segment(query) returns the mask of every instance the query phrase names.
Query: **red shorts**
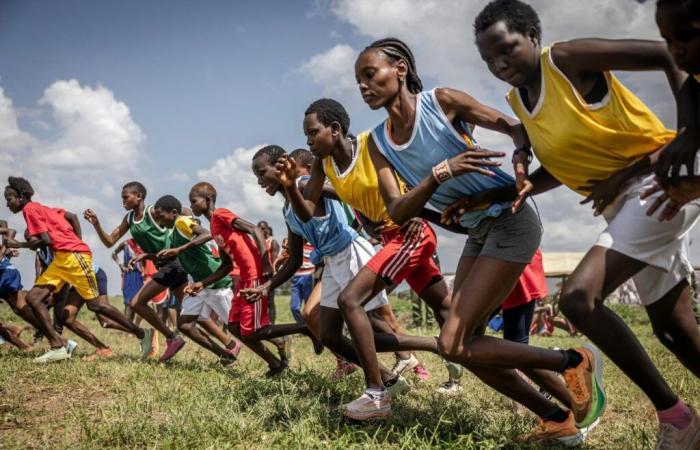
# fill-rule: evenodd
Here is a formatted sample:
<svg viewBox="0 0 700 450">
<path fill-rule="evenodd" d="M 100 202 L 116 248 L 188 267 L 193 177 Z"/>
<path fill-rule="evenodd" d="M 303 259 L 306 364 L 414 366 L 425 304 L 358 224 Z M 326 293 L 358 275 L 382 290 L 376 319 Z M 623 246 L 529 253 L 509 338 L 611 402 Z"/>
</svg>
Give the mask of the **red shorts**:
<svg viewBox="0 0 700 450">
<path fill-rule="evenodd" d="M 238 283 L 236 293 L 232 301 L 232 307 L 229 313 L 228 324 L 239 324 L 241 335 L 245 336 L 250 335 L 270 324 L 268 313 L 268 298 L 264 297 L 258 302 L 250 303 L 239 295 L 241 289 L 256 287 L 265 281 L 261 278 L 253 280 L 242 280 Z"/>
<path fill-rule="evenodd" d="M 548 293 L 543 265 L 541 249 L 538 249 L 533 256 L 531 263 L 526 266 L 516 285 L 507 298 L 503 301 L 501 305 L 503 309 L 509 309 L 546 297 Z"/>
<path fill-rule="evenodd" d="M 425 220 L 423 220 L 421 229 L 407 240 L 405 240 L 407 230 L 403 227 L 388 231 L 380 236 L 383 246 L 365 266 L 378 276 L 393 284 L 399 284 L 404 279 L 414 291 L 419 294 L 432 283 L 442 277 L 441 271 L 433 259 L 433 255 L 436 249 L 437 241 L 435 233 Z"/>
</svg>

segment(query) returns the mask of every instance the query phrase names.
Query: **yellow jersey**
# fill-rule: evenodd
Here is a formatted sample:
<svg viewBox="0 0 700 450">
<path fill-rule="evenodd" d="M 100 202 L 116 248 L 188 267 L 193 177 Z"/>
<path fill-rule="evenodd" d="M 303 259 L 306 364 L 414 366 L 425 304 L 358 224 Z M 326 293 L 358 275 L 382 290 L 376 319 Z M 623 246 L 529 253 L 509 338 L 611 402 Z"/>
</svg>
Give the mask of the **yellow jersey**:
<svg viewBox="0 0 700 450">
<path fill-rule="evenodd" d="M 530 139 L 534 152 L 542 166 L 558 180 L 576 192 L 587 195 L 578 188 L 589 184 L 589 180 L 602 180 L 644 156 L 655 151 L 674 138 L 675 132 L 666 128 L 650 109 L 630 91 L 609 71 L 604 74 L 609 91 L 601 102 L 594 104 L 587 104 L 564 74 L 554 64 L 549 47 L 544 47 L 541 52 L 540 61 L 542 80 L 540 98 L 531 112 L 526 108 L 518 90 L 513 88 L 507 95 L 507 101 L 524 126 Z"/>
<path fill-rule="evenodd" d="M 379 190 L 377 173 L 370 156 L 367 144 L 370 132 L 362 132 L 357 137 L 355 154 L 349 166 L 341 173 L 334 161 L 330 155 L 323 159 L 323 168 L 326 176 L 334 188 L 340 200 L 357 210 L 371 221 L 380 224 L 379 232 L 389 231 L 398 227 L 390 218 L 383 198 Z M 406 191 L 405 184 L 397 178 L 402 193 Z"/>
</svg>

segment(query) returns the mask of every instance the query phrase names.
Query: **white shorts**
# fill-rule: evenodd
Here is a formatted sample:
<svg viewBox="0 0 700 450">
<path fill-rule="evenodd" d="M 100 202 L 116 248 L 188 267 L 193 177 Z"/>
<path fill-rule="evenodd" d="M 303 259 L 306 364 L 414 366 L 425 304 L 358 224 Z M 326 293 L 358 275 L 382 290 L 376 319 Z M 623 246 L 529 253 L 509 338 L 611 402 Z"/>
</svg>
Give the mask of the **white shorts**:
<svg viewBox="0 0 700 450">
<path fill-rule="evenodd" d="M 230 288 L 210 289 L 205 288 L 195 296 L 186 296 L 182 304 L 181 315 L 194 316 L 199 316 L 199 320 L 205 320 L 210 318 L 212 311 L 216 313 L 220 321 L 225 323 L 228 319 L 233 297 L 233 293 Z"/>
<path fill-rule="evenodd" d="M 604 211 L 603 216 L 609 224 L 598 238 L 596 245 L 612 249 L 649 265 L 632 277 L 643 304 L 648 306 L 660 299 L 682 280 L 688 277 L 693 270 L 689 257 L 689 232 L 695 224 L 700 214 L 700 204 L 696 201 L 686 204 L 672 220 L 662 222 L 658 220 L 662 207 L 652 216 L 647 216 L 646 211 L 658 196 L 662 195 L 661 191 L 643 201 L 640 196 L 649 186 L 653 185 L 654 174 L 631 180 L 617 200 Z"/>
<path fill-rule="evenodd" d="M 369 261 L 375 253 L 374 249 L 368 241 L 359 235 L 347 248 L 335 255 L 324 257 L 324 269 L 322 277 L 322 293 L 321 306 L 337 309 L 339 308 L 337 301 L 340 293 Z M 364 311 L 371 311 L 389 303 L 386 294 L 383 290 L 382 292 L 365 304 Z"/>
</svg>

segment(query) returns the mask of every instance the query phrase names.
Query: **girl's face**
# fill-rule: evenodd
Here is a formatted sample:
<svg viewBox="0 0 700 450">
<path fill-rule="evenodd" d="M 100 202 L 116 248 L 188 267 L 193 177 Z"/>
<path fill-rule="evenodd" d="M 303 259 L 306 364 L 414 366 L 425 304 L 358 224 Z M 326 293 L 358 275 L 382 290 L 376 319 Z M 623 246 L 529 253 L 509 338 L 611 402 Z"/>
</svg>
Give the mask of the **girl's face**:
<svg viewBox="0 0 700 450">
<path fill-rule="evenodd" d="M 691 74 L 700 74 L 700 21 L 693 21 L 689 9 L 680 4 L 666 4 L 657 7 L 656 16 L 656 21 L 661 35 L 665 40 L 677 66 L 681 69 Z"/>
<path fill-rule="evenodd" d="M 135 210 L 139 205 L 142 201 L 141 194 L 135 191 L 128 188 L 124 188 L 121 193 L 122 203 L 123 207 L 128 211 Z"/>
<path fill-rule="evenodd" d="M 189 194 L 190 208 L 193 215 L 198 217 L 202 215 L 203 213 L 209 209 L 209 200 L 206 196 L 200 195 L 198 192 L 192 191 Z"/>
<path fill-rule="evenodd" d="M 15 190 L 8 187 L 5 190 L 4 194 L 6 202 L 6 205 L 12 213 L 17 213 L 21 211 L 26 203 L 22 198 Z"/>
<path fill-rule="evenodd" d="M 379 49 L 370 48 L 362 52 L 358 57 L 355 64 L 355 74 L 357 83 L 363 99 L 372 110 L 376 110 L 388 106 L 400 91 L 401 85 L 399 79 L 405 79 L 407 71 L 406 63 L 401 60 L 393 62 Z"/>
<path fill-rule="evenodd" d="M 254 160 L 252 164 L 252 170 L 258 181 L 259 186 L 263 188 L 269 196 L 274 196 L 280 189 L 279 181 L 276 176 L 275 162 L 268 161 L 268 157 L 266 155 L 262 155 Z"/>
<path fill-rule="evenodd" d="M 342 136 L 340 126 L 336 125 L 327 126 L 318 120 L 316 113 L 306 114 L 303 124 L 304 132 L 307 139 L 307 145 L 314 156 L 322 159 L 331 154 L 337 139 Z"/>
<path fill-rule="evenodd" d="M 476 44 L 481 57 L 486 63 L 491 73 L 499 79 L 517 88 L 523 87 L 529 83 L 537 72 L 537 67 L 540 53 L 540 49 L 537 32 L 534 28 L 527 36 L 517 32 L 510 32 L 504 20 L 495 23 L 485 30 L 476 35 Z"/>
</svg>

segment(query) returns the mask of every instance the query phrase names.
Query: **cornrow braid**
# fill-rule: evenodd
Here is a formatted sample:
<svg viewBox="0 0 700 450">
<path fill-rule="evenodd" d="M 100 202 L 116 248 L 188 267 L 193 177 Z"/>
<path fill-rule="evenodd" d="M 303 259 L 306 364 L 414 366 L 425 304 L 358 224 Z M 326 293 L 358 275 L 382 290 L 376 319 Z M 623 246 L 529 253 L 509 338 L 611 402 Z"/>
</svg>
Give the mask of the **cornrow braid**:
<svg viewBox="0 0 700 450">
<path fill-rule="evenodd" d="M 364 50 L 371 49 L 377 49 L 381 51 L 394 62 L 401 60 L 405 61 L 408 67 L 408 72 L 406 82 L 409 92 L 414 93 L 418 93 L 422 91 L 423 87 L 422 82 L 417 73 L 415 60 L 412 52 L 406 43 L 397 38 L 386 38 L 375 41 Z"/>
</svg>

